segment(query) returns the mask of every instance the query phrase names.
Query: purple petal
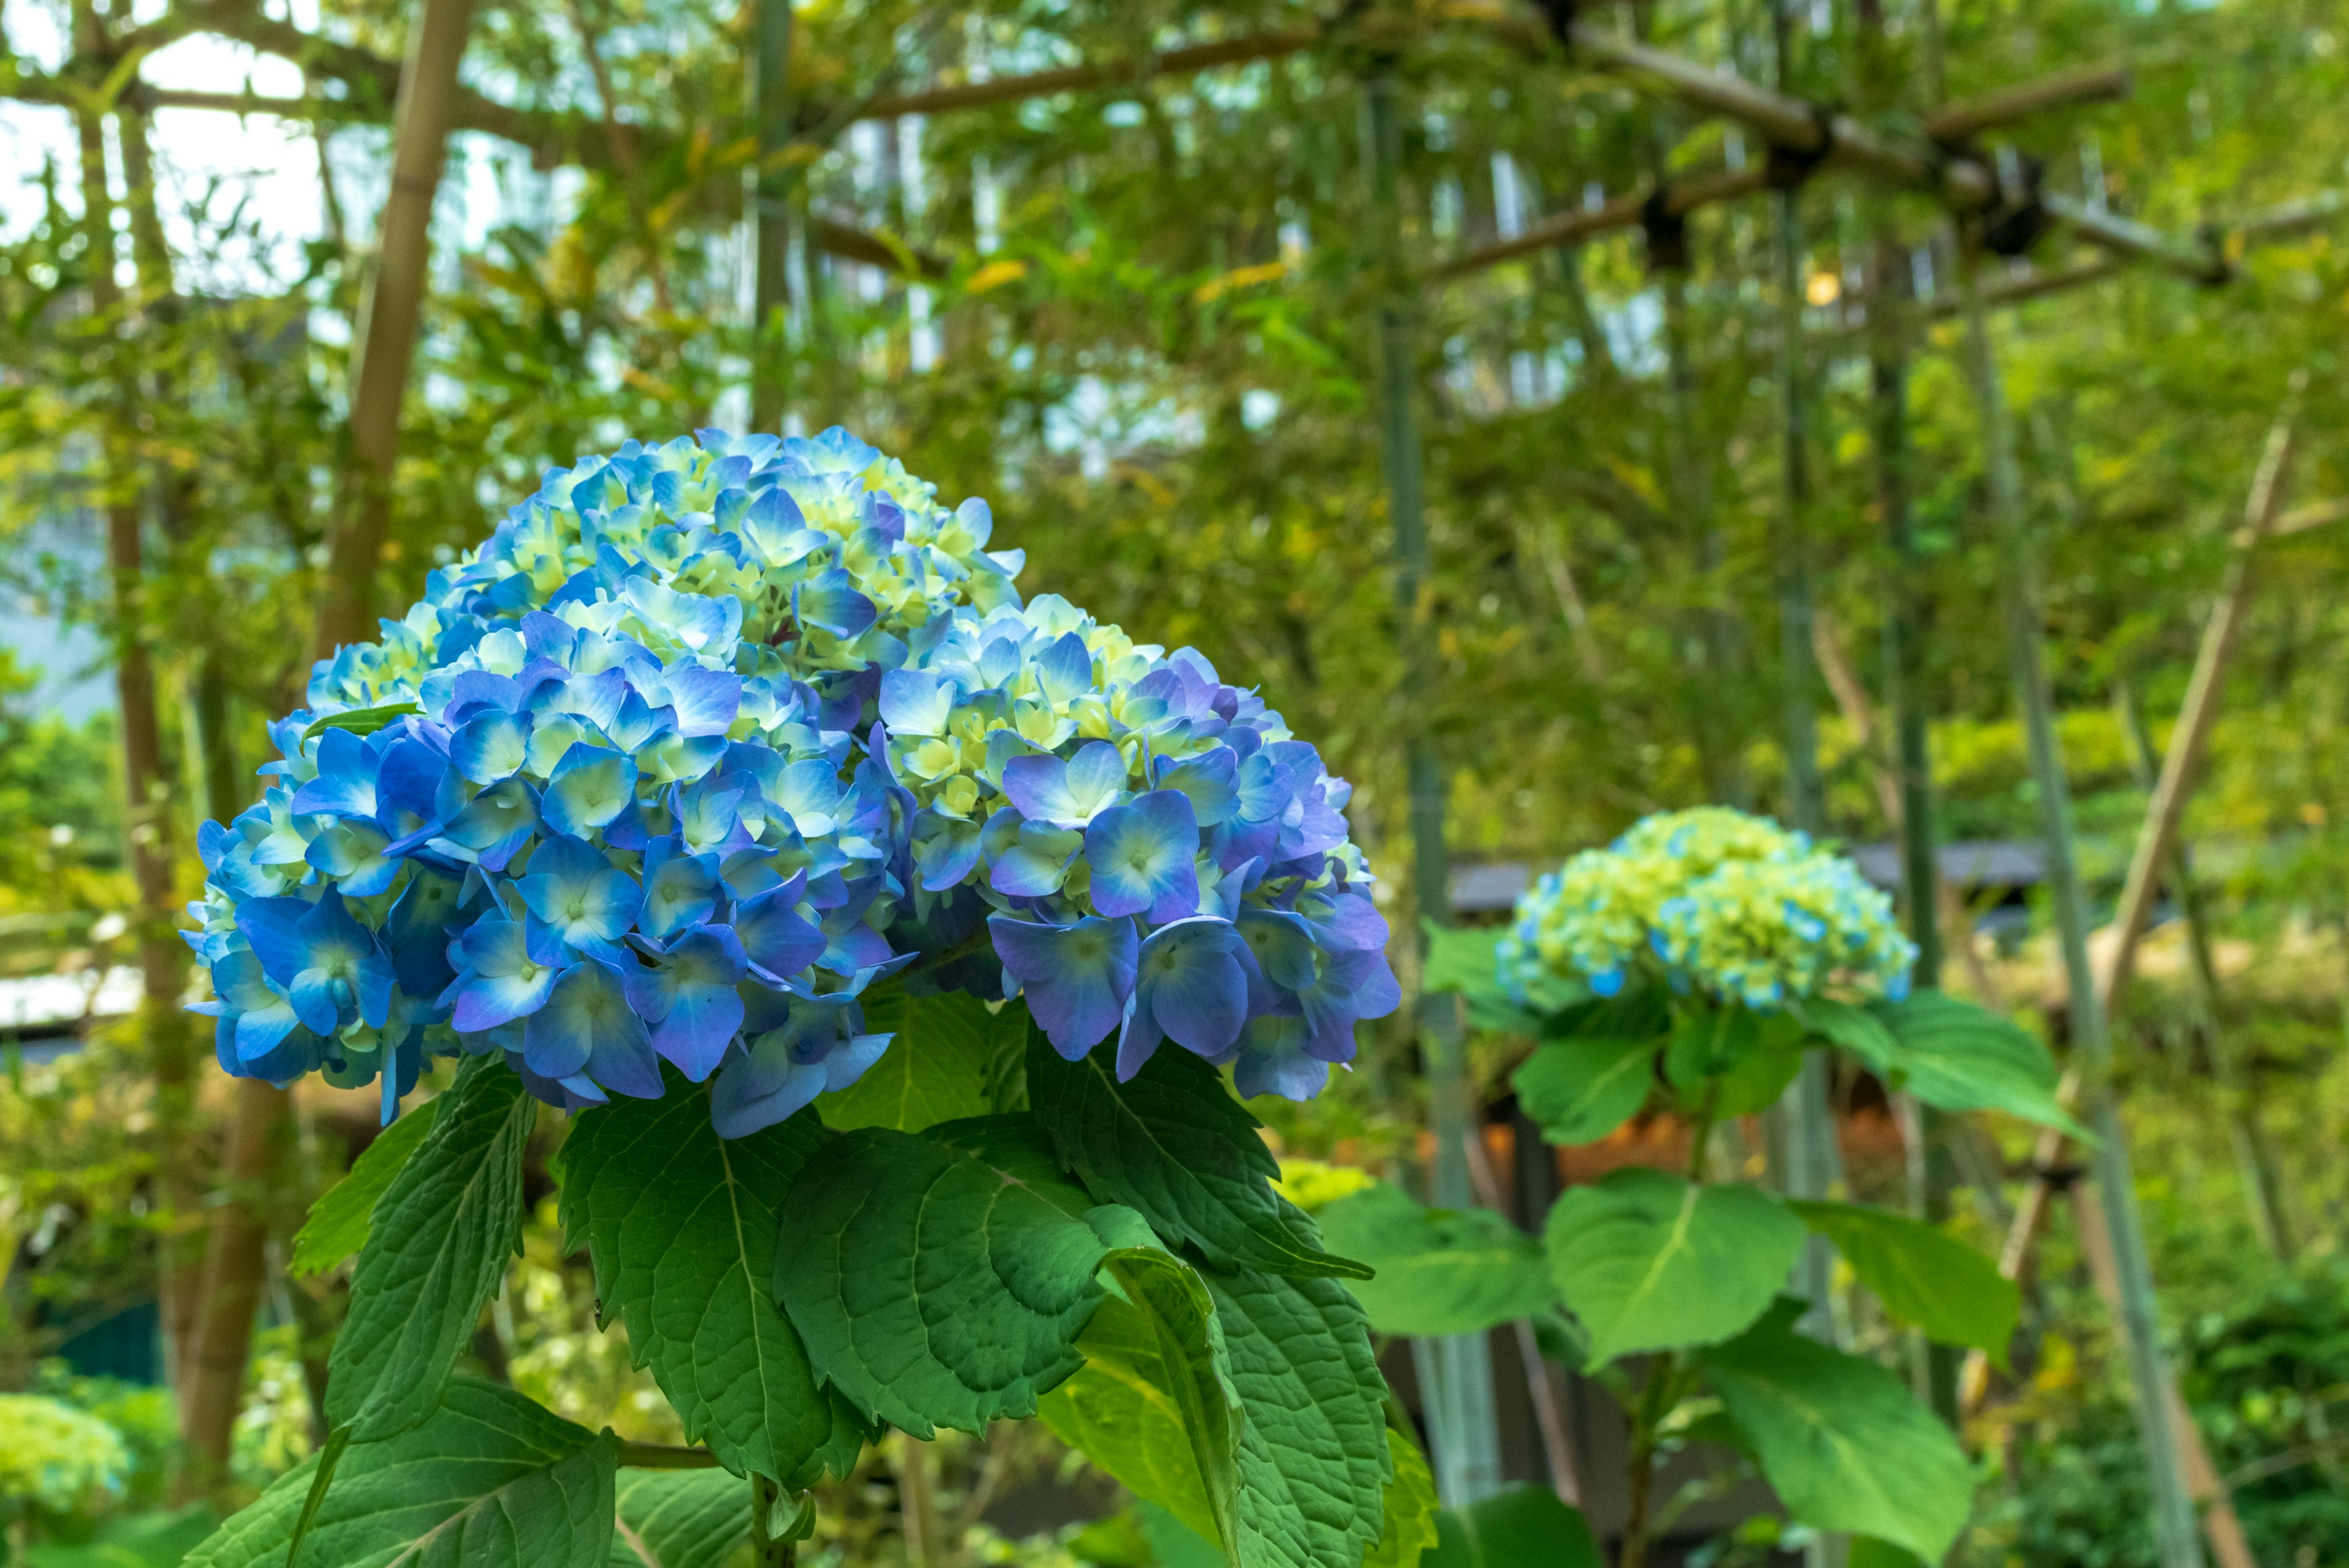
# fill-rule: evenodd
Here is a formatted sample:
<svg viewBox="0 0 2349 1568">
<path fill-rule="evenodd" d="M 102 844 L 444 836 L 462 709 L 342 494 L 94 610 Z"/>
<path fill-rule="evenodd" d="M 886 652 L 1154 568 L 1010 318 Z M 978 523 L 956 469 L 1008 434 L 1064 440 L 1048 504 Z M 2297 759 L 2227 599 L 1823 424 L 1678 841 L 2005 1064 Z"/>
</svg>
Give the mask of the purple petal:
<svg viewBox="0 0 2349 1568">
<path fill-rule="evenodd" d="M 996 914 L 988 921 L 993 944 L 1008 972 L 1020 982 L 1032 1015 L 1064 1059 L 1079 1060 L 1119 1024 L 1134 983 L 1139 941 L 1132 919 L 1081 919 L 1068 927 L 1055 927 Z"/>
</svg>

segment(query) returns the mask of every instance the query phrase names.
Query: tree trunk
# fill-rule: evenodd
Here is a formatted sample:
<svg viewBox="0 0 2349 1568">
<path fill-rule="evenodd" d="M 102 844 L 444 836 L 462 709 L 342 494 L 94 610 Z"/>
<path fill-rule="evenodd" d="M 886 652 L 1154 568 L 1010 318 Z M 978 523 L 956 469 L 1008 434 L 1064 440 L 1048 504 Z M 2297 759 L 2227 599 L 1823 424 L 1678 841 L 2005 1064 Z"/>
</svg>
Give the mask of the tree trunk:
<svg viewBox="0 0 2349 1568">
<path fill-rule="evenodd" d="M 190 1455 L 186 1490 L 192 1495 L 218 1492 L 227 1480 L 235 1418 L 240 1412 L 253 1324 L 264 1289 L 266 1241 L 274 1178 L 282 1168 L 279 1147 L 288 1122 L 288 1096 L 264 1080 L 237 1079 L 227 1147 L 223 1158 L 222 1200 L 212 1209 L 189 1366 L 182 1380 L 182 1427 Z"/>
</svg>

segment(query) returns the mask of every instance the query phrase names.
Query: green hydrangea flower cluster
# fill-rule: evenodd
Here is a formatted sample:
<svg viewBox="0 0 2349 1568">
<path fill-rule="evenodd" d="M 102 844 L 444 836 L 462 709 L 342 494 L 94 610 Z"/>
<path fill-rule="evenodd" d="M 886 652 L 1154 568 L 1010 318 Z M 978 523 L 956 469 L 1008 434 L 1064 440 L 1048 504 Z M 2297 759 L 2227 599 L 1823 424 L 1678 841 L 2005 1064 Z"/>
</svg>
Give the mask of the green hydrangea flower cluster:
<svg viewBox="0 0 2349 1568">
<path fill-rule="evenodd" d="M 132 1462 L 121 1438 L 109 1424 L 55 1399 L 36 1395 L 0 1395 L 0 1506 L 12 1511 L 28 1505 L 48 1514 L 65 1514 L 86 1511 L 120 1497 Z"/>
<path fill-rule="evenodd" d="M 1761 817 L 1721 806 L 1646 817 L 1608 848 L 1582 852 L 1543 878 L 1518 901 L 1512 928 L 1497 947 L 1502 981 L 1521 995 L 1527 983 L 1546 976 L 1578 981 L 1600 997 L 1618 994 L 1638 970 L 1655 970 L 1676 991 L 1771 1011 L 1838 979 L 1877 989 L 1896 1001 L 1906 994 L 1917 950 L 1899 930 L 1889 898 L 1865 881 L 1850 860 Z"/>
</svg>

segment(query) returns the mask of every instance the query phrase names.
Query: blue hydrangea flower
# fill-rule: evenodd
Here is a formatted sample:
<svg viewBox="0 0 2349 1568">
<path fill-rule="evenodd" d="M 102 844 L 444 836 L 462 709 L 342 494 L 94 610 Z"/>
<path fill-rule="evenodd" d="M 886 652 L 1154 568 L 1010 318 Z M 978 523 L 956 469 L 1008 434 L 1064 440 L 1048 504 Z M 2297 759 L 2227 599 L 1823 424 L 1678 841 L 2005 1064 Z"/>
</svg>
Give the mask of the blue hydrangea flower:
<svg viewBox="0 0 2349 1568">
<path fill-rule="evenodd" d="M 306 709 L 270 727 L 281 754 L 255 806 L 199 836 L 207 877 L 187 940 L 211 971 L 222 1068 L 283 1084 L 314 1070 L 344 1085 L 381 1081 L 388 1115 L 429 1055 L 500 1052 L 534 1094 L 566 1107 L 662 1093 L 664 1061 L 709 1088 L 719 1130 L 740 1137 L 853 1084 L 891 1044 L 864 1027 L 861 996 L 924 953 L 968 984 L 981 949 L 1061 1053 L 1076 1058 L 1114 1036 L 1124 1073 L 1166 1042 L 1232 1068 L 1242 1092 L 1310 1095 L 1353 1051 L 1354 1026 L 1397 1005 L 1370 876 L 1342 817 L 1350 791 L 1255 693 L 1226 684 L 1197 652 L 1143 646 L 1052 595 L 1021 600 L 1019 553 L 992 551 L 986 504 L 939 504 L 934 488 L 840 430 L 808 440 L 703 432 L 553 471 L 475 552 L 431 574 L 417 606 L 314 670 Z"/>
</svg>

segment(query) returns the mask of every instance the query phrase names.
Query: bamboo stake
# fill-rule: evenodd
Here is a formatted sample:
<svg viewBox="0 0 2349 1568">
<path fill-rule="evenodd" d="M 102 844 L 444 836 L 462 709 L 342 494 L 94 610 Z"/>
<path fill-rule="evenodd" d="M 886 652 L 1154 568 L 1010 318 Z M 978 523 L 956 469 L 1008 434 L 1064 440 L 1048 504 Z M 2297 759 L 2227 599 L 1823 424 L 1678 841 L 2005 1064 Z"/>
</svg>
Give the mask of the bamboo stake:
<svg viewBox="0 0 2349 1568">
<path fill-rule="evenodd" d="M 787 307 L 790 178 L 781 158 L 791 139 L 792 109 L 789 83 L 794 23 L 792 0 L 758 0 L 757 52 L 750 75 L 759 159 L 751 182 L 755 267 L 751 354 L 751 426 L 763 432 L 780 429 L 786 391 L 780 359 L 783 348 L 783 313 Z"/>
<path fill-rule="evenodd" d="M 2098 1138 L 2093 1162 L 2123 1290 L 2120 1314 L 2136 1386 L 2136 1411 L 2153 1503 L 2155 1531 L 2164 1568 L 2202 1568 L 2192 1501 L 2184 1480 L 2181 1439 L 2169 1419 L 2168 1390 L 2173 1377 L 2159 1330 L 2130 1162 L 2110 1090 L 2110 1044 L 2104 1008 L 2088 957 L 2085 894 L 2075 858 L 2070 794 L 2042 661 L 2043 629 L 2013 432 L 1970 257 L 1959 273 L 1968 297 L 1968 368 L 1984 431 L 1992 507 L 2002 545 L 2011 658 L 2043 812 L 2049 875 L 2071 994 L 2071 1029 L 2091 1128 Z"/>
<path fill-rule="evenodd" d="M 388 538 L 400 412 L 429 280 L 430 216 L 445 159 L 451 105 L 473 0 L 422 0 L 398 88 L 391 182 L 381 220 L 376 259 L 360 310 L 361 332 L 350 379 L 350 462 L 338 524 L 333 531 L 316 641 L 317 657 L 329 658 L 337 645 L 360 641 L 374 629 L 378 575 Z"/>
<path fill-rule="evenodd" d="M 1382 465 L 1394 540 L 1393 556 L 1402 670 L 1398 700 L 1405 732 L 1416 907 L 1423 919 L 1449 923 L 1442 765 L 1423 707 L 1435 677 L 1430 553 L 1425 524 L 1421 447 L 1415 410 L 1416 358 L 1413 302 L 1406 287 L 1400 192 L 1402 137 L 1392 64 L 1382 60 L 1363 81 L 1362 157 L 1370 176 L 1372 232 L 1385 275 L 1377 316 Z M 1475 1334 L 1436 1339 L 1422 1362 L 1436 1373 L 1430 1413 L 1439 1491 L 1449 1505 L 1464 1507 L 1496 1491 L 1501 1483 L 1493 1373 L 1487 1339 Z M 1467 1208 L 1475 1202 L 1464 1140 L 1471 1135 L 1462 1022 L 1454 993 L 1422 993 L 1417 1004 L 1436 1155 L 1430 1198 L 1439 1207 Z"/>
</svg>

